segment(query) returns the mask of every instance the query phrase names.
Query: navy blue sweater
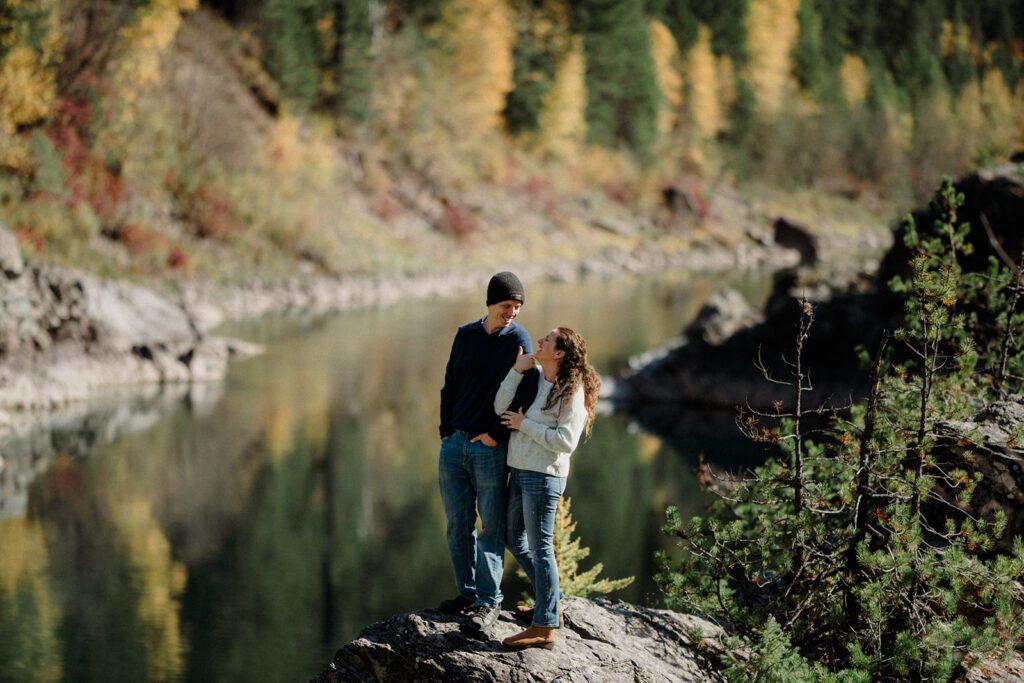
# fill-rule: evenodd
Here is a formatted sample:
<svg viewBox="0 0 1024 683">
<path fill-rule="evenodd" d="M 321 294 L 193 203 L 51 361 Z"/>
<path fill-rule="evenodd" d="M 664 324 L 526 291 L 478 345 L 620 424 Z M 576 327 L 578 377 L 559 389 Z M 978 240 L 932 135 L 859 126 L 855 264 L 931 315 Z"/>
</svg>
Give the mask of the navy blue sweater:
<svg viewBox="0 0 1024 683">
<path fill-rule="evenodd" d="M 501 382 L 515 361 L 518 354 L 518 348 L 522 346 L 524 353 L 532 353 L 531 340 L 526 330 L 514 322 L 493 334 L 487 333 L 480 319 L 458 327 L 445 371 L 445 380 L 441 392 L 439 433 L 443 439 L 458 429 L 476 435 L 486 432 L 499 443 L 508 440 L 508 430 L 501 423 L 493 408 L 494 397 Z"/>
</svg>

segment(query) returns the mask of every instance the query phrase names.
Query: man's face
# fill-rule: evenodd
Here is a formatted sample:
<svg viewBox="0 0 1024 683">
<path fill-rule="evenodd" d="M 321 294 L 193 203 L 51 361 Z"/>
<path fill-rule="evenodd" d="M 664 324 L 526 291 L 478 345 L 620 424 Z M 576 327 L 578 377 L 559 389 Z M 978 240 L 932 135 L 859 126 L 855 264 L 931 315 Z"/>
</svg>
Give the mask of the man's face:
<svg viewBox="0 0 1024 683">
<path fill-rule="evenodd" d="M 517 316 L 522 306 L 521 302 L 512 300 L 506 300 L 488 306 L 488 317 L 492 323 L 501 327 L 507 327 Z"/>
</svg>

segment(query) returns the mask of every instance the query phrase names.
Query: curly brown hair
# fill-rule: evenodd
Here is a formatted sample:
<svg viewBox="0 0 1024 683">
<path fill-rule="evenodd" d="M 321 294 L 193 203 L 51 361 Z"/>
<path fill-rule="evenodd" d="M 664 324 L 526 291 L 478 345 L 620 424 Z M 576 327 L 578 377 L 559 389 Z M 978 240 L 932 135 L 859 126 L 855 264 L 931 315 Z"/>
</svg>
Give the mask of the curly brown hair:
<svg viewBox="0 0 1024 683">
<path fill-rule="evenodd" d="M 564 404 L 569 401 L 579 386 L 583 386 L 587 420 L 584 433 L 589 436 L 594 419 L 601 381 L 593 367 L 589 364 L 585 341 L 578 333 L 568 327 L 557 327 L 558 335 L 555 342 L 556 348 L 564 352 L 558 372 L 544 409 L 549 409 L 558 403 L 560 411 Z"/>
</svg>

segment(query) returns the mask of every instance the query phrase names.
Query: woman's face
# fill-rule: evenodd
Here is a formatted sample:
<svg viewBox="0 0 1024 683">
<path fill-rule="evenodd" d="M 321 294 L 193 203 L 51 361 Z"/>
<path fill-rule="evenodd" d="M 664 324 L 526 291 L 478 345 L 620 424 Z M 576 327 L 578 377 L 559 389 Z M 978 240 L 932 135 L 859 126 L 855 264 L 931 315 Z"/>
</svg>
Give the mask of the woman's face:
<svg viewBox="0 0 1024 683">
<path fill-rule="evenodd" d="M 557 360 L 564 356 L 564 351 L 557 348 L 557 340 L 560 336 L 557 329 L 553 329 L 544 336 L 538 339 L 535 357 L 538 360 Z"/>
</svg>

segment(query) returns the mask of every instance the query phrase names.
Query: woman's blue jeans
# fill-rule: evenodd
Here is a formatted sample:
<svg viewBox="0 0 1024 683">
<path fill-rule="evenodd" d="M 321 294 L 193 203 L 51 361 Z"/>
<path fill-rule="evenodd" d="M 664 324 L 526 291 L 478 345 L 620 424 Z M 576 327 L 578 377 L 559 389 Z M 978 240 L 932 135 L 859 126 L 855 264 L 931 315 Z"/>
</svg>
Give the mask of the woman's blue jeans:
<svg viewBox="0 0 1024 683">
<path fill-rule="evenodd" d="M 566 478 L 533 471 L 511 468 L 508 495 L 508 548 L 530 578 L 534 588 L 535 602 L 533 625 L 557 628 L 560 596 L 558 569 L 553 544 L 554 529 L 557 506 L 566 485 Z"/>
<path fill-rule="evenodd" d="M 446 533 L 457 589 L 460 595 L 480 605 L 498 607 L 502 600 L 500 585 L 503 571 L 506 499 L 506 444 L 489 447 L 480 442 L 470 443 L 472 436 L 463 431 L 457 431 L 441 442 L 439 465 L 439 485 L 446 518 Z M 478 510 L 482 525 L 479 535 L 475 530 Z"/>
</svg>

